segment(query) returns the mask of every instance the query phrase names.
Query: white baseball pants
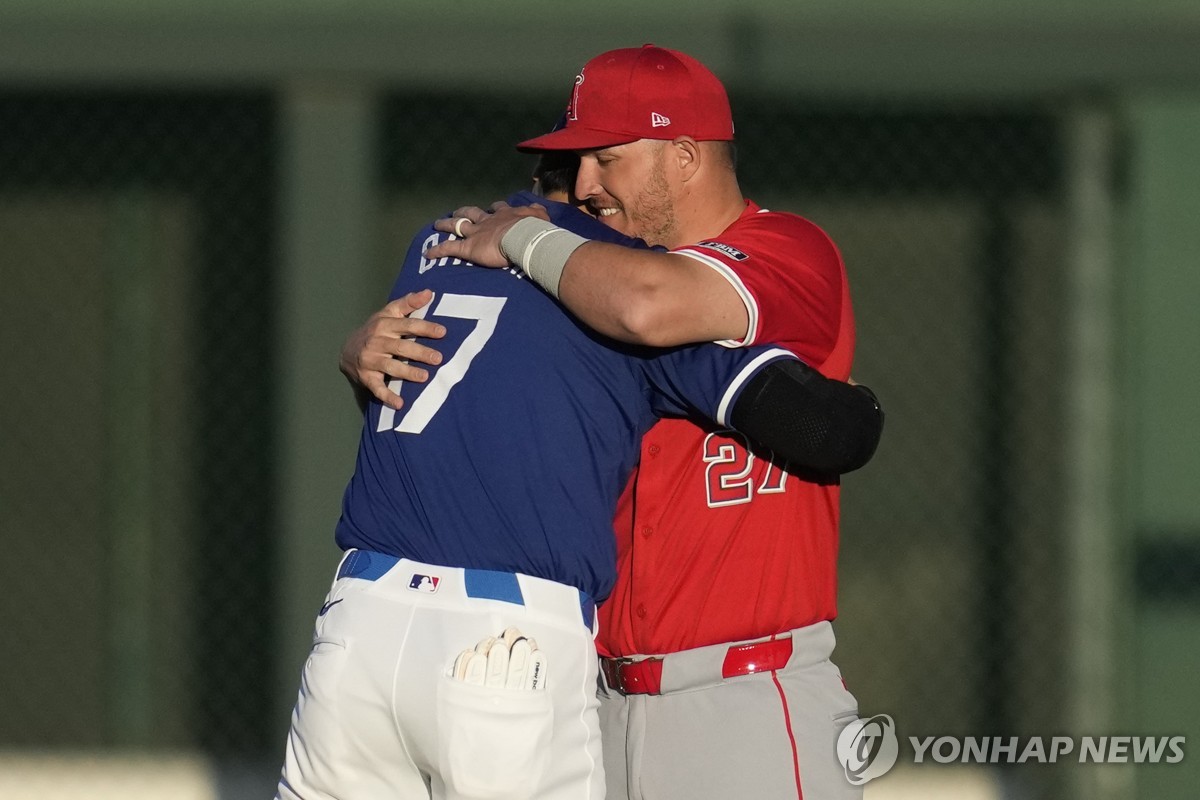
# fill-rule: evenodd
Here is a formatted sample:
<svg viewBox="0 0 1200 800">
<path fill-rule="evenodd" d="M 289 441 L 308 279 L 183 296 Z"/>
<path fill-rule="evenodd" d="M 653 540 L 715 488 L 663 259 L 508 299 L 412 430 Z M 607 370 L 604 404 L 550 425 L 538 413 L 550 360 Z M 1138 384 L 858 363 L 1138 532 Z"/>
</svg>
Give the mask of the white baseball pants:
<svg viewBox="0 0 1200 800">
<path fill-rule="evenodd" d="M 526 575 L 428 565 L 369 551 L 348 551 L 316 622 L 313 648 L 304 667 L 277 794 L 282 800 L 371 800 L 419 798 L 465 800 L 604 800 L 604 782 L 598 716 L 594 605 L 575 588 Z M 468 685 L 449 677 L 450 667 L 459 652 L 514 625 L 548 657 L 544 692 Z"/>
</svg>

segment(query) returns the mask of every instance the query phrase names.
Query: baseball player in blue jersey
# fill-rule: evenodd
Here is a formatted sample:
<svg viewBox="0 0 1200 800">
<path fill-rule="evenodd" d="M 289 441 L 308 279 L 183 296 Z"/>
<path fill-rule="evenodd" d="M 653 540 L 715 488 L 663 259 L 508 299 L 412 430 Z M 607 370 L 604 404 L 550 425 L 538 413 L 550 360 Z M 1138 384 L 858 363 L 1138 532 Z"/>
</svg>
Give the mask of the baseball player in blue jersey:
<svg viewBox="0 0 1200 800">
<path fill-rule="evenodd" d="M 596 698 L 595 602 L 606 597 L 615 579 L 613 509 L 637 456 L 641 436 L 661 415 L 695 415 L 725 426 L 756 419 L 764 444 L 799 462 L 829 449 L 804 430 L 762 422 L 785 396 L 801 396 L 801 413 L 841 416 L 829 429 L 864 431 L 858 448 L 841 449 L 829 468 L 870 457 L 879 429 L 845 422 L 878 417 L 876 404 L 848 387 L 844 397 L 818 376 L 806 384 L 772 378 L 781 365 L 799 365 L 789 352 L 769 347 L 729 350 L 711 344 L 656 351 L 611 343 L 569 318 L 553 299 L 514 270 L 479 270 L 451 259 L 427 260 L 425 250 L 451 236 L 427 226 L 414 240 L 391 294 L 394 299 L 430 287 L 435 297 L 417 313 L 443 326 L 442 361 L 422 384 L 393 380 L 388 387 L 404 400 L 399 409 L 372 401 L 367 408 L 355 471 L 346 490 L 335 538 L 345 554 L 316 621 L 313 649 L 305 665 L 278 791 L 280 798 L 528 798 L 570 800 L 605 796 Z M 591 238 L 615 241 L 620 236 L 567 205 L 546 203 L 555 223 Z M 519 206 L 537 199 L 525 193 L 509 200 Z"/>
</svg>

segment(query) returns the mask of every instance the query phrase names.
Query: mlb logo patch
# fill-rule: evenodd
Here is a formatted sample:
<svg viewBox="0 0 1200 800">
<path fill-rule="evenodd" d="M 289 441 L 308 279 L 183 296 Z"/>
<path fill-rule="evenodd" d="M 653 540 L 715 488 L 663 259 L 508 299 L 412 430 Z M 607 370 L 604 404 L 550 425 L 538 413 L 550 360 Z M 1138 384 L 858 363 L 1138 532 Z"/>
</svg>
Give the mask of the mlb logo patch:
<svg viewBox="0 0 1200 800">
<path fill-rule="evenodd" d="M 412 590 L 427 593 L 435 593 L 440 582 L 440 578 L 436 576 L 414 574 L 410 581 L 409 588 Z"/>
</svg>

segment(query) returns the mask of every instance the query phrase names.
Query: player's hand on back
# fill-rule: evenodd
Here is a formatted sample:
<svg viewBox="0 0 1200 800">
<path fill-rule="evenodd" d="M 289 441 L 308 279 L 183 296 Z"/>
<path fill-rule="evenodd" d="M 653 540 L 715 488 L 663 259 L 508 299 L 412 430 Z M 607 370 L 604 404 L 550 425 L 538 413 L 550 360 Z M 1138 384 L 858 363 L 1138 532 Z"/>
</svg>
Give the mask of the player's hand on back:
<svg viewBox="0 0 1200 800">
<path fill-rule="evenodd" d="M 367 402 L 367 393 L 385 405 L 398 410 L 404 401 L 386 385 L 394 378 L 422 383 L 428 379 L 428 371 L 409 362 L 438 366 L 442 361 L 440 352 L 416 342 L 412 337 L 441 338 L 447 333 L 442 325 L 408 316 L 432 302 L 434 294 L 430 289 L 408 294 L 389 303 L 369 318 L 365 324 L 350 334 L 341 350 L 339 368 L 355 388 L 361 407 Z"/>
<path fill-rule="evenodd" d="M 457 209 L 450 218 L 440 219 L 434 223 L 434 228 L 442 232 L 454 234 L 457 238 L 447 240 L 427 250 L 424 257 L 431 259 L 446 257 L 459 258 L 481 266 L 500 268 L 509 266 L 509 260 L 503 255 L 500 245 L 504 234 L 521 218 L 532 216 L 547 220 L 549 217 L 544 207 L 536 204 L 527 206 L 513 207 L 501 201 L 493 204 L 490 211 L 474 206 L 468 206 Z"/>
</svg>

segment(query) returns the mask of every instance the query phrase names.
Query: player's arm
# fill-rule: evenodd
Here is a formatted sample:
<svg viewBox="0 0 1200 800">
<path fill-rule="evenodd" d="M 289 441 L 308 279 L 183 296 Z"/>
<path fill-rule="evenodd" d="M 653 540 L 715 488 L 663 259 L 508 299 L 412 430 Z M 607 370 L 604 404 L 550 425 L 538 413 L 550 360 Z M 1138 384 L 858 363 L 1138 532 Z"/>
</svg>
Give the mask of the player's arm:
<svg viewBox="0 0 1200 800">
<path fill-rule="evenodd" d="M 865 386 L 828 379 L 800 360 L 786 359 L 772 362 L 755 374 L 741 391 L 732 407 L 728 422 L 737 430 L 787 463 L 792 470 L 828 474 L 843 474 L 860 468 L 870 461 L 880 440 L 885 415 L 874 393 Z"/>
<path fill-rule="evenodd" d="M 650 390 L 651 405 L 659 416 L 705 417 L 721 427 L 733 429 L 745 435 L 755 446 L 772 452 L 774 461 L 786 464 L 789 471 L 809 477 L 839 475 L 860 468 L 871 459 L 880 440 L 884 418 L 881 407 L 870 389 L 828 378 L 787 351 L 776 347 L 728 348 L 707 344 L 672 349 L 641 362 Z"/>
<path fill-rule="evenodd" d="M 409 362 L 436 365 L 441 362 L 441 353 L 415 341 L 413 337 L 435 339 L 445 336 L 445 329 L 442 325 L 409 316 L 432 302 L 434 292 L 424 290 L 407 294 L 390 302 L 349 335 L 341 350 L 339 368 L 351 385 L 360 410 L 364 412 L 372 397 L 387 406 L 399 410 L 404 401 L 387 387 L 390 379 L 424 382 L 428 377 L 427 371 Z"/>
<path fill-rule="evenodd" d="M 748 332 L 749 317 L 745 302 L 727 278 L 691 258 L 676 254 L 627 248 L 603 242 L 589 241 L 550 223 L 533 207 L 514 208 L 497 203 L 490 212 L 474 207 L 459 208 L 452 217 L 434 223 L 438 230 L 457 233 L 463 237 L 441 243 L 427 251 L 427 258 L 456 257 L 490 268 L 517 265 L 591 328 L 617 340 L 660 347 L 696 342 L 744 339 Z"/>
<path fill-rule="evenodd" d="M 748 330 L 748 315 L 746 306 L 730 282 L 715 271 L 684 255 L 630 249 L 600 242 L 589 242 L 572 252 L 564 268 L 559 286 L 559 299 L 573 314 L 590 327 L 617 340 L 660 347 L 689 343 L 744 339 Z"/>
</svg>

